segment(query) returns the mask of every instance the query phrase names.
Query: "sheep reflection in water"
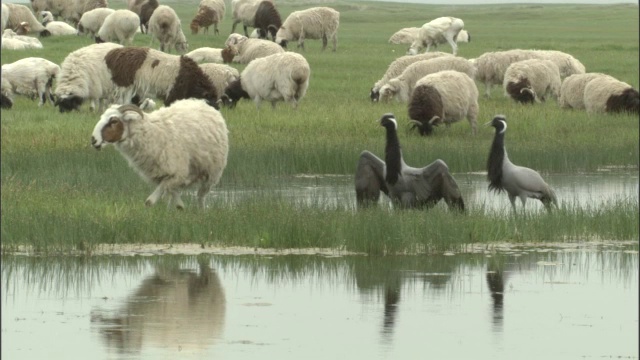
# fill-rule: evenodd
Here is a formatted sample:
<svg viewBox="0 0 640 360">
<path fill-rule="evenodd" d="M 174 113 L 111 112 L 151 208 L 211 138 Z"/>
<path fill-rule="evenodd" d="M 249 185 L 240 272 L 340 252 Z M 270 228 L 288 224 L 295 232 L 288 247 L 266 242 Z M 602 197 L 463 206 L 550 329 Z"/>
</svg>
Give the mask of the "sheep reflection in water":
<svg viewBox="0 0 640 360">
<path fill-rule="evenodd" d="M 158 268 L 154 274 L 146 278 L 114 314 L 101 309 L 93 309 L 91 316 L 92 325 L 98 329 L 106 343 L 108 349 L 114 349 L 121 353 L 138 353 L 142 350 L 151 347 L 173 349 L 182 353 L 197 353 L 213 345 L 217 338 L 221 338 L 224 327 L 226 300 L 218 274 L 205 264 L 201 264 L 198 271 L 175 268 Z"/>
</svg>

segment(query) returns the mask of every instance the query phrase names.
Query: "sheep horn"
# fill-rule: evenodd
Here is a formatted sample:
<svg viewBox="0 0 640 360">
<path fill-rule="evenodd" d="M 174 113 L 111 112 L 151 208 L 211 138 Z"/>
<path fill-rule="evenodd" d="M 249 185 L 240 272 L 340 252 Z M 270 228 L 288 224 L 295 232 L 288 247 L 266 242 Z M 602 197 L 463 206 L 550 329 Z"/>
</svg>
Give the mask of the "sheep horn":
<svg viewBox="0 0 640 360">
<path fill-rule="evenodd" d="M 133 104 L 126 104 L 119 107 L 118 110 L 121 114 L 123 114 L 128 111 L 132 111 L 137 113 L 142 117 L 144 117 L 144 114 L 142 110 L 137 106 Z"/>
<path fill-rule="evenodd" d="M 434 116 L 427 122 L 432 125 L 436 125 L 438 124 L 438 120 L 440 120 L 440 117 L 438 116 Z"/>
</svg>

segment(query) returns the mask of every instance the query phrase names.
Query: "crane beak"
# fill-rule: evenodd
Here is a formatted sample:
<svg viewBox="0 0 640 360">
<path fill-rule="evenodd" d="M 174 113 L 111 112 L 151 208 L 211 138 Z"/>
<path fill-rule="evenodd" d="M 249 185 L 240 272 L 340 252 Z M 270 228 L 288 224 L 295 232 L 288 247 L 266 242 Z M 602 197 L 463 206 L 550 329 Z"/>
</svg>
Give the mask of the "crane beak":
<svg viewBox="0 0 640 360">
<path fill-rule="evenodd" d="M 482 125 L 484 126 L 489 126 L 492 122 L 494 120 L 492 120 L 488 122 L 484 124 Z"/>
</svg>

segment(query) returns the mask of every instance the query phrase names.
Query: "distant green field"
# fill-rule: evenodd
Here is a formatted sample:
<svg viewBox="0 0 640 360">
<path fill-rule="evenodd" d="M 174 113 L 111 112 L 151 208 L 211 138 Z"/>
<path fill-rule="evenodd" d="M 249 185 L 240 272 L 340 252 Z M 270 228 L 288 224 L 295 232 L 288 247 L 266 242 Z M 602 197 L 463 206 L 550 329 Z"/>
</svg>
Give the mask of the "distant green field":
<svg viewBox="0 0 640 360">
<path fill-rule="evenodd" d="M 418 166 L 443 158 L 453 173 L 483 171 L 494 129 L 480 126 L 477 136 L 472 136 L 467 121 L 436 129 L 434 136 L 426 139 L 404 130 L 408 122 L 406 103 L 372 104 L 369 99 L 369 88 L 383 75 L 389 63 L 406 52 L 406 46 L 388 44 L 387 39 L 400 28 L 420 25 L 442 15 L 462 18 L 473 42 L 460 44 L 458 55 L 472 59 L 485 52 L 517 48 L 559 50 L 572 54 L 586 66 L 588 72 L 604 72 L 639 88 L 638 6 L 632 5 L 479 5 L 453 6 L 344 1 L 318 3 L 309 1 L 277 1 L 283 20 L 290 12 L 318 5 L 332 7 L 341 12 L 337 52 L 320 52 L 321 41 L 307 40 L 305 54 L 312 72 L 309 89 L 297 110 L 281 102 L 274 111 L 267 103 L 258 111 L 253 103 L 244 99 L 235 109 L 221 109 L 230 130 L 230 160 L 216 193 L 231 185 L 263 188 L 266 194 L 276 178 L 297 174 L 352 174 L 359 154 L 364 148 L 382 156 L 384 144 L 383 130 L 376 122 L 383 113 L 395 112 L 401 124 L 400 138 L 407 163 Z M 79 112 L 61 114 L 49 104 L 40 108 L 32 100 L 18 96 L 13 109 L 1 111 L 2 240 L 5 250 L 20 244 L 33 244 L 40 248 L 65 249 L 107 242 L 126 243 L 177 242 L 278 247 L 342 246 L 373 252 L 414 249 L 417 243 L 439 248 L 471 241 L 508 241 L 514 239 L 513 226 L 475 212 L 464 218 L 437 209 L 425 216 L 422 212 L 390 212 L 383 210 L 354 214 L 351 210 L 325 211 L 315 209 L 300 211 L 291 204 L 265 196 L 231 210 L 214 206 L 203 213 L 194 209 L 195 204 L 185 198 L 188 210 L 181 214 L 166 209 L 163 202 L 149 210 L 142 204 L 152 189 L 141 181 L 112 147 L 98 153 L 89 146 L 89 138 L 99 115 L 85 107 Z M 502 89 L 494 87 L 491 98 L 481 97 L 479 124 L 488 121 L 496 114 L 505 114 L 510 124 L 507 145 L 511 160 L 547 173 L 589 172 L 606 166 L 639 167 L 639 122 L 636 115 L 588 115 L 583 111 L 561 110 L 554 99 L 534 106 L 520 106 L 502 95 Z M 562 209 L 549 227 L 542 225 L 545 216 L 520 221 L 518 237 L 530 240 L 577 240 L 591 236 L 618 239 L 638 239 L 638 203 L 618 204 L 609 209 Z M 198 1 L 160 1 L 176 9 L 191 48 L 223 46 L 232 26 L 230 3 L 218 35 L 191 35 L 188 26 L 196 11 Z M 2 65 L 29 56 L 43 57 L 59 64 L 69 52 L 94 42 L 86 37 L 41 38 L 44 50 L 1 51 Z M 151 37 L 138 33 L 134 45 L 149 46 Z M 111 6 L 124 9 L 126 2 L 113 0 Z M 451 52 L 446 43 L 437 50 Z M 397 222 L 394 226 L 386 226 L 387 218 Z M 595 219 L 618 219 L 609 224 Z M 485 85 L 477 83 L 482 94 Z M 298 51 L 292 43 L 289 50 Z"/>
</svg>

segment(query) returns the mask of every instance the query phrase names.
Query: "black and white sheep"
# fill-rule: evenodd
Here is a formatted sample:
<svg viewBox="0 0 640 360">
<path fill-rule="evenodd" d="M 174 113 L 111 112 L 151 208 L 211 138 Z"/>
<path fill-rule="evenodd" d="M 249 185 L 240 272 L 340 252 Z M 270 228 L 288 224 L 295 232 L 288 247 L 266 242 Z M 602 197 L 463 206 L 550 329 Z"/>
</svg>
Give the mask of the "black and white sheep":
<svg viewBox="0 0 640 360">
<path fill-rule="evenodd" d="M 243 25 L 245 37 L 249 35 L 247 29 L 249 27 L 255 27 L 255 17 L 257 10 L 259 6 L 262 1 L 271 1 L 269 0 L 232 0 L 231 4 L 232 8 L 232 15 L 233 21 L 231 33 L 235 33 L 235 31 L 237 24 L 242 23 Z"/>
<path fill-rule="evenodd" d="M 26 6 L 18 4 L 9 3 L 5 4 L 9 11 L 9 14 L 6 26 L 9 29 L 14 29 L 20 26 L 25 21 L 28 25 L 29 32 L 38 33 L 42 37 L 50 36 L 50 32 L 38 21 L 34 15 Z"/>
<path fill-rule="evenodd" d="M 107 8 L 98 8 L 86 12 L 82 15 L 78 23 L 77 27 L 77 31 L 78 35 L 90 35 L 91 37 L 95 37 L 107 16 L 115 12 L 115 9 Z"/>
<path fill-rule="evenodd" d="M 52 36 L 71 35 L 77 35 L 77 29 L 65 22 L 61 21 L 55 21 L 51 12 L 47 11 L 41 11 L 40 14 L 42 18 L 42 25 L 49 31 Z"/>
<path fill-rule="evenodd" d="M 143 34 L 148 32 L 150 18 L 155 10 L 159 5 L 158 0 L 147 0 L 140 8 L 139 16 L 140 18 L 140 30 Z"/>
<path fill-rule="evenodd" d="M 415 62 L 407 67 L 399 76 L 388 81 L 380 90 L 380 101 L 385 102 L 395 98 L 402 102 L 408 102 L 412 91 L 417 81 L 429 74 L 445 70 L 453 70 L 465 73 L 471 78 L 474 78 L 475 68 L 473 64 L 468 60 L 464 58 L 455 56 L 444 56 Z"/>
<path fill-rule="evenodd" d="M 217 106 L 218 94 L 214 86 L 195 61 L 188 57 L 167 54 L 163 52 L 145 47 L 125 47 L 114 49 L 106 54 L 104 58 L 107 67 L 111 74 L 111 79 L 118 88 L 119 99 L 124 103 L 136 93 L 140 98 L 151 97 L 158 97 L 163 99 L 166 107 L 178 100 L 190 98 L 204 99 L 213 106 Z"/>
<path fill-rule="evenodd" d="M 140 19 L 137 14 L 129 10 L 123 9 L 119 9 L 110 14 L 105 18 L 103 23 L 99 30 L 95 39 L 96 43 L 109 42 L 116 42 L 125 45 L 131 45 L 140 25 Z"/>
<path fill-rule="evenodd" d="M 289 41 L 298 41 L 298 47 L 304 49 L 304 43 L 305 39 L 322 39 L 322 50 L 326 50 L 329 38 L 332 43 L 332 50 L 335 52 L 337 48 L 337 37 L 339 25 L 340 13 L 334 9 L 329 7 L 315 7 L 304 10 L 292 12 L 285 20 L 276 35 L 275 42 L 286 48 Z"/>
<path fill-rule="evenodd" d="M 2 93 L 9 94 L 19 94 L 38 99 L 38 106 L 45 104 L 48 98 L 53 102 L 51 94 L 51 90 L 54 80 L 60 71 L 60 66 L 46 59 L 35 57 L 28 57 L 9 64 L 5 64 L 1 66 L 2 86 Z"/>
<path fill-rule="evenodd" d="M 42 49 L 43 47 L 42 43 L 36 38 L 30 36 L 20 35 L 16 34 L 13 30 L 9 29 L 5 29 L 2 36 L 1 48 L 8 50 L 15 50 L 38 49 Z"/>
<path fill-rule="evenodd" d="M 74 51 L 67 55 L 61 64 L 61 69 L 57 79 L 54 93 L 56 97 L 55 105 L 59 107 L 60 112 L 67 112 L 79 109 L 85 100 L 90 100 L 92 110 L 98 108 L 100 112 L 105 105 L 113 100 L 113 95 L 116 88 L 111 78 L 111 74 L 105 63 L 105 57 L 109 51 L 118 48 L 122 48 L 122 45 L 111 43 L 89 45 Z"/>
<path fill-rule="evenodd" d="M 255 29 L 251 36 L 266 40 L 270 34 L 272 40 L 275 42 L 277 30 L 281 27 L 282 23 L 280 14 L 273 3 L 269 1 L 262 1 L 256 11 L 254 23 Z"/>
<path fill-rule="evenodd" d="M 503 86 L 504 90 L 511 98 L 520 103 L 532 103 L 546 100 L 546 95 L 550 94 L 556 99 L 558 98 L 561 85 L 561 80 L 558 66 L 553 62 L 549 60 L 535 59 L 530 59 L 512 63 L 505 72 Z"/>
<path fill-rule="evenodd" d="M 282 47 L 271 41 L 260 39 L 250 38 L 237 34 L 231 34 L 226 42 L 227 46 L 221 53 L 224 63 L 228 63 L 232 61 L 236 63 L 247 64 L 255 59 L 279 53 L 283 53 L 285 51 Z"/>
<path fill-rule="evenodd" d="M 464 27 L 464 23 L 461 19 L 452 17 L 439 17 L 423 25 L 420 29 L 417 36 L 409 49 L 408 54 L 415 55 L 421 50 L 426 47 L 425 52 L 428 52 L 432 47 L 436 47 L 440 44 L 447 42 L 451 46 L 453 55 L 457 55 L 457 48 L 456 39 L 459 33 Z"/>
<path fill-rule="evenodd" d="M 181 27 L 181 22 L 177 14 L 171 7 L 164 5 L 159 5 L 153 13 L 149 21 L 149 27 L 148 31 L 152 36 L 152 41 L 157 38 L 160 43 L 160 50 L 163 51 L 170 52 L 173 47 L 178 53 L 183 54 L 188 51 L 188 44 Z"/>
<path fill-rule="evenodd" d="M 584 102 L 587 113 L 628 113 L 638 115 L 640 112 L 640 93 L 630 85 L 611 76 L 595 77 L 586 84 L 584 91 Z"/>
<path fill-rule="evenodd" d="M 450 70 L 446 70 L 425 76 L 417 82 L 408 106 L 408 112 L 414 128 L 423 136 L 432 134 L 434 126 L 444 122 L 447 126 L 466 117 L 470 123 L 474 136 L 477 131 L 477 117 L 479 112 L 478 97 L 478 90 L 473 79 L 461 72 Z"/>
<path fill-rule="evenodd" d="M 112 143 L 128 162 L 131 167 L 145 180 L 157 187 L 145 201 L 145 206 L 152 206 L 166 194 L 172 197 L 168 202 L 180 210 L 184 208 L 180 193 L 183 189 L 198 185 L 197 195 L 198 203 L 201 208 L 205 208 L 205 197 L 219 181 L 227 164 L 229 146 L 227 126 L 222 114 L 202 100 L 188 99 L 175 102 L 172 106 L 162 108 L 150 113 L 145 113 L 135 105 L 114 105 L 104 112 L 94 128 L 91 138 L 91 145 L 97 149 Z"/>
<path fill-rule="evenodd" d="M 223 49 L 206 47 L 200 47 L 202 48 L 195 49 L 184 55 L 191 58 L 195 61 L 199 63 L 223 63 L 222 53 Z"/>
<path fill-rule="evenodd" d="M 608 77 L 610 76 L 602 73 L 585 73 L 583 74 L 576 74 L 566 77 L 562 82 L 560 89 L 560 95 L 558 99 L 558 105 L 562 108 L 585 109 L 584 98 L 584 91 L 588 82 L 598 77 Z"/>
<path fill-rule="evenodd" d="M 220 99 L 232 108 L 242 98 L 253 99 L 258 109 L 262 100 L 269 101 L 275 109 L 276 102 L 284 100 L 291 103 L 295 109 L 298 103 L 305 95 L 309 85 L 310 71 L 310 66 L 302 55 L 292 52 L 285 52 L 256 59 L 250 62 L 242 72 L 239 79 L 229 84 L 225 90 L 225 94 Z"/>
<path fill-rule="evenodd" d="M 418 61 L 430 59 L 442 56 L 452 56 L 451 54 L 440 52 L 432 52 L 416 55 L 406 55 L 398 58 L 391 62 L 382 78 L 375 83 L 374 84 L 370 91 L 370 97 L 372 102 L 376 102 L 379 101 L 381 87 L 388 83 L 388 81 L 402 74 L 403 71 L 410 65 Z"/>
<path fill-rule="evenodd" d="M 208 33 L 208 29 L 212 24 L 214 27 L 214 34 L 219 34 L 218 26 L 219 20 L 218 15 L 215 10 L 207 6 L 201 6 L 192 20 L 190 24 L 190 28 L 193 35 L 197 34 L 202 27 L 204 29 L 203 33 Z"/>
</svg>

